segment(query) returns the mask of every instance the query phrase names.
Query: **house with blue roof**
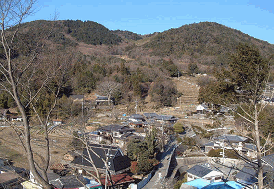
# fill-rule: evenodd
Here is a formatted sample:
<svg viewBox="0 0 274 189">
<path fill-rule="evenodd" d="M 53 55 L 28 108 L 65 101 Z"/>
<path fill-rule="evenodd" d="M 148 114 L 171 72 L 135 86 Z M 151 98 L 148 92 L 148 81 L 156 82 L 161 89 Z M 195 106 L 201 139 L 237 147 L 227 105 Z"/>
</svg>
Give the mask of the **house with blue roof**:
<svg viewBox="0 0 274 189">
<path fill-rule="evenodd" d="M 181 189 L 201 189 L 206 186 L 210 184 L 210 181 L 209 180 L 201 179 L 196 179 L 191 181 L 190 181 L 182 184 L 180 188 Z"/>
<path fill-rule="evenodd" d="M 212 182 L 208 180 L 202 179 L 197 179 L 192 181 L 184 183 L 181 185 L 180 189 L 240 189 L 244 188 L 244 186 L 234 181 L 222 182 Z"/>
</svg>

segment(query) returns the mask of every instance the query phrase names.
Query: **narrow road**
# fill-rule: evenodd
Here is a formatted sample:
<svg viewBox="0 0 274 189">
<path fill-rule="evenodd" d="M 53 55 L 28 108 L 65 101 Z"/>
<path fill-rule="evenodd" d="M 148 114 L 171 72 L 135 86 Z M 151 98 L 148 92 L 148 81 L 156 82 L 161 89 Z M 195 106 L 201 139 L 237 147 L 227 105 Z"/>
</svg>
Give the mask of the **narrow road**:
<svg viewBox="0 0 274 189">
<path fill-rule="evenodd" d="M 158 170 L 156 170 L 155 174 L 147 184 L 142 188 L 145 189 L 160 189 L 162 186 L 162 182 L 164 181 L 164 177 L 166 176 L 169 164 L 169 163 L 173 150 L 176 146 L 176 141 L 172 141 L 166 148 L 165 151 L 162 155 L 159 166 L 158 165 Z"/>
</svg>

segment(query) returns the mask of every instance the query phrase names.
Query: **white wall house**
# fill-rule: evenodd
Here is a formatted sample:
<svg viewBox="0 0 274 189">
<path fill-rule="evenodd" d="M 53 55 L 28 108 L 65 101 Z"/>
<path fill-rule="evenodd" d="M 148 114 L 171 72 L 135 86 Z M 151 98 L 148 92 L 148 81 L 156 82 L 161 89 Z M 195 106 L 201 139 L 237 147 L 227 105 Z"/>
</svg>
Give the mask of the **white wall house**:
<svg viewBox="0 0 274 189">
<path fill-rule="evenodd" d="M 221 172 L 213 170 L 208 167 L 201 165 L 196 165 L 188 170 L 187 171 L 187 180 L 188 182 L 196 179 L 204 179 L 209 180 L 213 182 L 221 182 L 224 175 Z"/>
</svg>

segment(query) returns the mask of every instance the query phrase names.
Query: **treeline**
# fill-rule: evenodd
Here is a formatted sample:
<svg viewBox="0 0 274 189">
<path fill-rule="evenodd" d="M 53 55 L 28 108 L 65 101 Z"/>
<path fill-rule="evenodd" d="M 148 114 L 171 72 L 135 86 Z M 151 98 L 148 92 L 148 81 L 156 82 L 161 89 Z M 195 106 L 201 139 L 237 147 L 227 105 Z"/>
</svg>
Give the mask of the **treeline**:
<svg viewBox="0 0 274 189">
<path fill-rule="evenodd" d="M 116 45 L 121 42 L 122 38 L 118 36 L 102 25 L 92 21 L 83 21 L 85 22 L 78 20 L 74 21 L 70 20 L 65 20 L 67 21 L 63 21 L 63 23 L 66 28 L 66 33 L 69 34 L 74 37 L 77 41 L 87 43 L 87 44 L 98 45 L 104 44 L 109 45 L 115 44 Z"/>
<path fill-rule="evenodd" d="M 73 94 L 87 94 L 96 91 L 96 93 L 100 93 L 100 86 L 103 82 L 110 81 L 118 83 L 122 86 L 120 90 L 111 95 L 115 98 L 115 103 L 129 103 L 134 101 L 137 99 L 144 100 L 149 94 L 152 98 L 150 99 L 158 106 L 172 106 L 176 103 L 177 93 L 176 87 L 169 78 L 170 77 L 177 76 L 178 68 L 172 61 L 167 61 L 162 59 L 158 60 L 157 66 L 149 64 L 139 64 L 139 62 L 134 60 L 126 60 L 112 56 L 94 56 L 84 55 L 78 52 L 69 52 L 60 50 L 55 52 L 61 56 L 69 56 L 63 59 L 59 58 L 58 61 L 67 61 L 66 69 L 64 74 L 61 79 L 55 81 L 50 84 L 51 91 L 57 91 L 57 83 L 61 81 L 63 82 L 62 87 L 58 90 L 59 94 L 58 96 L 64 100 L 63 96 L 68 97 Z M 47 108 L 49 103 L 53 101 L 55 93 L 44 91 L 43 95 L 39 97 L 42 101 L 36 101 L 39 107 L 38 111 L 42 112 Z M 0 106 L 3 108 L 8 108 L 13 106 L 13 102 L 12 99 L 8 98 L 6 93 L 2 92 L 4 94 L 0 94 Z M 43 68 L 48 62 L 55 61 L 50 56 L 50 52 L 45 52 L 44 56 L 49 57 L 48 59 L 43 60 L 39 68 L 43 69 Z M 39 71 L 36 76 L 39 78 Z M 107 95 L 102 93 L 101 95 Z M 60 54 L 65 53 L 65 55 Z"/>
<path fill-rule="evenodd" d="M 113 95 L 117 103 L 122 102 L 130 102 L 135 100 L 136 98 L 143 99 L 149 95 L 153 96 L 152 101 L 156 101 L 159 105 L 172 106 L 176 101 L 177 90 L 175 85 L 167 78 L 171 76 L 177 76 L 178 67 L 171 61 L 159 60 L 158 64 L 161 66 L 155 68 L 151 65 L 142 65 L 136 66 L 137 62 L 133 60 L 128 61 L 110 56 L 108 57 L 98 57 L 82 56 L 81 60 L 76 62 L 71 69 L 69 82 L 68 86 L 72 88 L 74 93 L 82 94 L 91 92 L 98 89 L 98 86 L 104 81 L 113 81 L 122 85 L 122 89 Z M 164 65 L 163 62 L 169 62 Z"/>
<path fill-rule="evenodd" d="M 136 41 L 144 38 L 140 35 L 129 31 L 115 30 L 114 29 L 113 33 L 119 36 L 124 39 L 128 40 L 132 40 Z"/>
</svg>

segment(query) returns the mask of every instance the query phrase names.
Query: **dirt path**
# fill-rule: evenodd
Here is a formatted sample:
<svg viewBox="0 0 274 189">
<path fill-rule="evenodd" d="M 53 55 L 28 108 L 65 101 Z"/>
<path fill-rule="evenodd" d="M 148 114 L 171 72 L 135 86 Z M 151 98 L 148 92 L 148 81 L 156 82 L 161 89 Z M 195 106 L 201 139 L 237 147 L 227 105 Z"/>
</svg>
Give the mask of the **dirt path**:
<svg viewBox="0 0 274 189">
<path fill-rule="evenodd" d="M 198 103 L 199 86 L 197 84 L 197 78 L 195 77 L 190 77 L 182 76 L 178 78 L 174 78 L 174 80 L 173 80 L 177 87 L 178 92 L 182 93 L 182 95 L 178 100 L 177 106 L 182 108 L 181 109 L 184 111 L 194 111 L 196 110 L 196 106 Z"/>
</svg>

